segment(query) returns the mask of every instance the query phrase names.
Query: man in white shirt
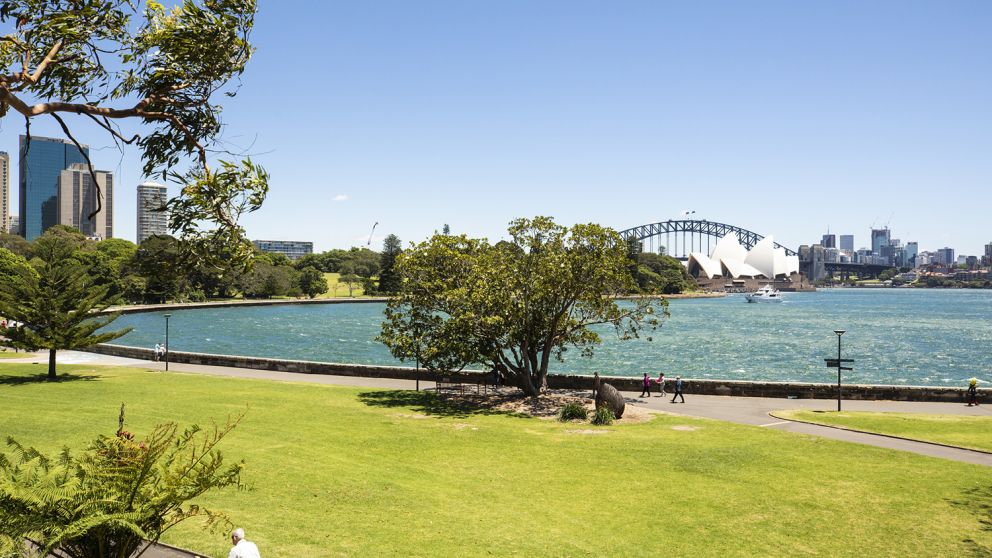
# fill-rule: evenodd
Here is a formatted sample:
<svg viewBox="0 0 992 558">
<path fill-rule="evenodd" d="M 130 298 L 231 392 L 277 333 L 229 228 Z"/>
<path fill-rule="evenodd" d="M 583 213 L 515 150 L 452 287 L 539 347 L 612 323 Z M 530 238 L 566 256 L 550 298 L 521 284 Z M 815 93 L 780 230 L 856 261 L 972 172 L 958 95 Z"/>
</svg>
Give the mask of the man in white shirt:
<svg viewBox="0 0 992 558">
<path fill-rule="evenodd" d="M 243 528 L 236 528 L 231 534 L 232 545 L 234 545 L 229 553 L 228 558 L 261 558 L 257 546 L 252 542 L 245 540 L 245 534 Z"/>
</svg>

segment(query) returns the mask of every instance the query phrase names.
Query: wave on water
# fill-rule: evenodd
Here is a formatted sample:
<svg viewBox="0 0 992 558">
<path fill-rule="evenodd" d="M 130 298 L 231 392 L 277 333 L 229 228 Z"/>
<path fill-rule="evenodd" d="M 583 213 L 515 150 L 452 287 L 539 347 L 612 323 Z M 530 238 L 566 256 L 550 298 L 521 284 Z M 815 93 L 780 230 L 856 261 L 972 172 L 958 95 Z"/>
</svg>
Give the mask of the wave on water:
<svg viewBox="0 0 992 558">
<path fill-rule="evenodd" d="M 603 341 L 592 358 L 581 358 L 576 350 L 567 352 L 565 363 L 552 362 L 551 373 L 637 375 L 662 369 L 690 377 L 783 381 L 835 382 L 836 373 L 825 367 L 824 358 L 836 358 L 838 339 L 833 330 L 843 329 L 842 357 L 854 359 L 851 377 L 868 384 L 966 385 L 968 377 L 977 377 L 983 386 L 992 384 L 992 351 L 988 351 L 992 318 L 992 291 L 901 289 L 840 289 L 810 293 L 789 293 L 788 304 L 765 305 L 743 304 L 740 297 L 670 301 L 671 316 L 650 340 L 619 341 L 608 326 L 596 328 Z M 338 304 L 313 306 L 277 306 L 190 310 L 173 315 L 169 341 L 172 350 L 375 365 L 401 365 L 377 339 L 383 319 L 383 304 Z M 163 312 L 122 315 L 109 329 L 132 325 L 134 330 L 116 343 L 147 348 L 163 341 L 164 328 Z"/>
</svg>

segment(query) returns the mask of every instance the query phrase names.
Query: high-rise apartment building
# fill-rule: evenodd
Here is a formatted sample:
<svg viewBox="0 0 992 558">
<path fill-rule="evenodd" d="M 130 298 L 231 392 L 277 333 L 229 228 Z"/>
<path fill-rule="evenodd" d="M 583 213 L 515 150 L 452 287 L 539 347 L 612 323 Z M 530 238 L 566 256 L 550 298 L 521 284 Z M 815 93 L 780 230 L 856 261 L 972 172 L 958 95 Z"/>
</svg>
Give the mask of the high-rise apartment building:
<svg viewBox="0 0 992 558">
<path fill-rule="evenodd" d="M 149 237 L 156 235 L 168 235 L 168 225 L 169 213 L 163 210 L 168 199 L 166 186 L 149 181 L 139 185 L 137 189 L 137 243 L 140 244 Z"/>
<path fill-rule="evenodd" d="M 10 202 L 9 153 L 0 151 L 0 232 L 14 232 L 10 225 Z"/>
<path fill-rule="evenodd" d="M 837 248 L 836 235 L 830 234 L 829 233 L 822 236 L 821 245 L 825 248 Z"/>
<path fill-rule="evenodd" d="M 60 173 L 58 192 L 58 224 L 78 228 L 86 237 L 104 239 L 113 238 L 113 173 L 97 170 L 94 173 L 99 191 L 94 187 L 93 178 L 86 164 L 73 164 Z"/>
<path fill-rule="evenodd" d="M 60 180 L 62 172 L 74 164 L 82 164 L 86 162 L 84 154 L 88 155 L 88 147 L 84 145 L 82 151 L 69 141 L 58 139 L 32 136 L 28 142 L 28 137 L 21 135 L 19 145 L 19 204 L 20 234 L 30 241 L 40 236 L 47 228 L 59 223 L 59 198 Z"/>
<path fill-rule="evenodd" d="M 15 234 L 23 236 L 23 233 L 20 227 L 20 221 L 19 216 L 15 215 L 11 215 L 9 218 L 9 233 Z"/>
<path fill-rule="evenodd" d="M 953 248 L 946 247 L 937 250 L 936 255 L 936 262 L 940 264 L 947 265 L 953 265 L 956 263 L 955 252 Z"/>
<path fill-rule="evenodd" d="M 877 255 L 881 255 L 881 247 L 889 245 L 890 231 L 887 227 L 882 229 L 872 229 L 871 234 L 872 252 Z"/>
<path fill-rule="evenodd" d="M 839 235 L 839 249 L 847 251 L 850 253 L 854 253 L 854 235 Z"/>
</svg>

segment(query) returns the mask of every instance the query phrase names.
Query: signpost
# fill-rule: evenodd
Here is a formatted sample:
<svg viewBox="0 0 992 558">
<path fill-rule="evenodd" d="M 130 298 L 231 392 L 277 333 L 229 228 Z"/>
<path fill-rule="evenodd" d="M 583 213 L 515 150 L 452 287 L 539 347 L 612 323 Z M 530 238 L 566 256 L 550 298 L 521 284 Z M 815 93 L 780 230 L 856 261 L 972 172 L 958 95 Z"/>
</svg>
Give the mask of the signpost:
<svg viewBox="0 0 992 558">
<path fill-rule="evenodd" d="M 169 320 L 172 314 L 164 313 L 165 323 L 165 370 L 168 371 L 169 369 L 169 356 L 170 358 L 169 349 Z"/>
<path fill-rule="evenodd" d="M 845 363 L 853 363 L 853 359 L 841 359 L 841 337 L 845 331 L 843 330 L 836 330 L 833 332 L 837 335 L 838 343 L 838 351 L 836 359 L 824 359 L 828 368 L 837 367 L 837 411 L 841 412 L 842 388 L 842 371 L 850 371 L 854 368 L 842 366 Z"/>
</svg>

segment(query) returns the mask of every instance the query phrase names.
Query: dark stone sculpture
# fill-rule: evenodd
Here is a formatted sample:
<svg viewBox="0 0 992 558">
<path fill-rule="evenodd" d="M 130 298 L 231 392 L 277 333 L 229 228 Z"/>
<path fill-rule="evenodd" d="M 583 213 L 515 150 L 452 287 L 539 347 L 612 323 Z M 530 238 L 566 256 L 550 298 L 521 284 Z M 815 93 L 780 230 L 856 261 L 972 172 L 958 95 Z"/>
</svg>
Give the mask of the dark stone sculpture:
<svg viewBox="0 0 992 558">
<path fill-rule="evenodd" d="M 604 405 L 612 411 L 615 418 L 620 419 L 624 413 L 625 407 L 625 403 L 623 398 L 619 392 L 609 383 L 602 383 L 596 395 L 595 405 L 597 409 Z"/>
</svg>

